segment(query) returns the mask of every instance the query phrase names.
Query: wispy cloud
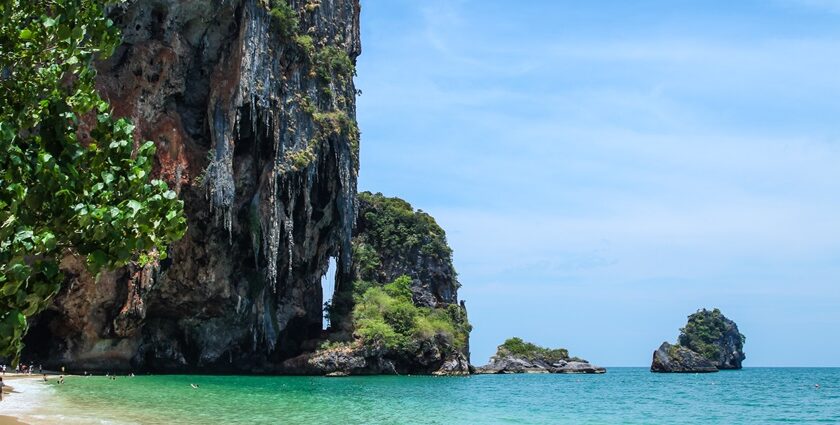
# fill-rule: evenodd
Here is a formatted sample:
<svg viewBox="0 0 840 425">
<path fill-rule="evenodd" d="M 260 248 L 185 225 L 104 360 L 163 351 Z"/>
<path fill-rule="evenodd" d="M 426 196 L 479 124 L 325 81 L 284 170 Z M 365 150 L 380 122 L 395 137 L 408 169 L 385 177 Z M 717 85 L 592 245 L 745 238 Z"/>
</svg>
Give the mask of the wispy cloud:
<svg viewBox="0 0 840 425">
<path fill-rule="evenodd" d="M 620 364 L 643 362 L 650 353 L 637 336 L 657 334 L 652 345 L 671 335 L 691 309 L 710 304 L 726 307 L 758 335 L 774 325 L 792 348 L 803 336 L 777 318 L 783 313 L 809 322 L 817 335 L 840 321 L 840 315 L 814 299 L 840 301 L 840 219 L 840 148 L 839 105 L 840 30 L 813 32 L 803 17 L 764 5 L 735 20 L 725 3 L 703 7 L 703 15 L 672 10 L 671 24 L 654 28 L 631 17 L 602 24 L 602 10 L 539 1 L 526 10 L 507 3 L 462 1 L 402 3 L 413 25 L 396 25 L 385 16 L 375 16 L 375 3 L 367 3 L 363 25 L 387 25 L 392 31 L 367 43 L 359 67 L 359 118 L 363 134 L 361 188 L 402 196 L 437 217 L 449 234 L 466 296 L 477 319 L 473 349 L 481 361 L 514 326 L 543 341 L 586 345 L 593 354 Z M 591 321 L 592 329 L 566 329 L 559 336 L 544 324 L 571 320 Z M 754 349 L 768 348 L 767 354 L 750 357 L 769 364 L 781 352 L 751 337 Z M 617 353 L 600 339 L 627 343 L 627 352 Z M 813 310 L 830 314 L 823 323 L 813 323 Z M 633 316 L 626 327 L 615 329 L 616 319 Z M 664 323 L 654 315 L 674 316 L 675 323 Z M 552 26 L 567 13 L 578 17 Z M 828 350 L 840 359 L 840 344 Z M 494 312 L 507 308 L 507 320 Z M 836 2 L 817 2 L 827 8 Z"/>
<path fill-rule="evenodd" d="M 834 13 L 840 14 L 840 0 L 781 0 L 785 4 L 794 5 Z"/>
</svg>

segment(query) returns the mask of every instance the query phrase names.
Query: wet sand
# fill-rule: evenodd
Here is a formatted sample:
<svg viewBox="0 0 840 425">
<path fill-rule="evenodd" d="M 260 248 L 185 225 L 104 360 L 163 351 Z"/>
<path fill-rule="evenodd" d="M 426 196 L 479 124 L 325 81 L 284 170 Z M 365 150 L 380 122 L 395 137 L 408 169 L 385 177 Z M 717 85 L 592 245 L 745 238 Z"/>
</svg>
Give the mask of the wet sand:
<svg viewBox="0 0 840 425">
<path fill-rule="evenodd" d="M 0 425 L 25 425 L 28 423 L 19 418 L 22 414 L 34 412 L 31 406 L 37 403 L 41 396 L 39 389 L 43 379 L 42 375 L 37 375 L 13 374 L 7 373 L 3 378 L 4 385 L 3 399 L 0 403 Z M 50 377 L 54 380 L 56 377 Z"/>
<path fill-rule="evenodd" d="M 5 385 L 2 389 L 3 393 L 3 399 L 0 403 L 0 414 L 6 409 L 2 409 L 11 403 L 14 403 L 15 394 L 14 394 L 14 387 L 9 383 L 22 378 L 11 376 L 4 376 L 3 381 Z M 25 425 L 25 423 L 11 416 L 0 415 L 0 425 Z"/>
<path fill-rule="evenodd" d="M 0 425 L 26 425 L 25 423 L 20 421 L 14 417 L 6 416 L 0 416 Z"/>
<path fill-rule="evenodd" d="M 8 379 L 12 377 L 4 377 L 3 400 L 0 404 L 0 413 L 2 413 L 4 409 L 9 403 L 13 403 L 13 397 L 16 397 L 12 393 L 15 389 L 8 383 L 15 379 Z M 21 421 L 14 417 L 10 416 L 0 415 L 0 425 L 25 425 L 25 423 Z"/>
</svg>

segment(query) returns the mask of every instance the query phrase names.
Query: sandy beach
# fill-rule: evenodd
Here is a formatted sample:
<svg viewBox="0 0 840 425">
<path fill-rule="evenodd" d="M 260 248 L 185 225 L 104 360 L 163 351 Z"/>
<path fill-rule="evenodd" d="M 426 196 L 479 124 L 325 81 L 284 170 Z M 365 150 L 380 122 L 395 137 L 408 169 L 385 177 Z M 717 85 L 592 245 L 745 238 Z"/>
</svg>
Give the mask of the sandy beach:
<svg viewBox="0 0 840 425">
<path fill-rule="evenodd" d="M 6 388 L 3 400 L 0 404 L 0 425 L 48 425 L 59 423 L 71 425 L 96 423 L 125 424 L 144 423 L 140 421 L 123 421 L 100 411 L 90 411 L 77 405 L 69 405 L 60 397 L 56 393 L 59 373 L 47 372 L 49 382 L 45 383 L 42 375 L 29 375 L 7 374 L 3 378 Z M 65 374 L 67 385 L 71 385 L 84 377 Z"/>
<path fill-rule="evenodd" d="M 49 388 L 43 382 L 42 376 L 38 375 L 6 374 L 3 379 L 5 385 L 4 389 L 3 400 L 0 404 L 0 425 L 16 425 L 33 423 L 30 419 L 36 419 L 39 407 L 48 396 Z M 55 381 L 56 377 L 51 375 L 50 380 Z"/>
<path fill-rule="evenodd" d="M 15 425 L 26 424 L 23 422 L 21 422 L 14 417 L 4 416 L 0 416 L 0 425 Z"/>
</svg>

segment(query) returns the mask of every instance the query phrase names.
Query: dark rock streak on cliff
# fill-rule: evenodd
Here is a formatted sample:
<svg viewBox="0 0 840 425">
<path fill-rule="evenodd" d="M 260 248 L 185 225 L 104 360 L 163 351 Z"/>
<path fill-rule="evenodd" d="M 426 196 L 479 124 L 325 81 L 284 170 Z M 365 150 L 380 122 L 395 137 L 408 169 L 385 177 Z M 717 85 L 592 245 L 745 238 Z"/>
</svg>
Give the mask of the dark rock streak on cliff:
<svg viewBox="0 0 840 425">
<path fill-rule="evenodd" d="M 157 146 L 155 173 L 174 187 L 185 201 L 189 230 L 184 239 L 169 248 L 170 257 L 157 267 L 129 268 L 99 275 L 98 282 L 83 269 L 80 259 L 69 257 L 62 262 L 70 281 L 51 308 L 33 322 L 25 356 L 75 370 L 234 371 L 273 372 L 281 362 L 311 348 L 306 345 L 321 336 L 323 300 L 320 282 L 331 257 L 336 257 L 340 274 L 349 274 L 358 164 L 358 140 L 352 65 L 360 52 L 358 0 L 292 0 L 293 28 L 269 11 L 274 8 L 284 12 L 284 0 L 211 0 L 198 2 L 181 0 L 133 0 L 109 11 L 123 33 L 123 42 L 111 58 L 99 65 L 98 87 L 118 115 L 130 117 L 136 125 L 135 140 L 153 140 Z"/>
</svg>

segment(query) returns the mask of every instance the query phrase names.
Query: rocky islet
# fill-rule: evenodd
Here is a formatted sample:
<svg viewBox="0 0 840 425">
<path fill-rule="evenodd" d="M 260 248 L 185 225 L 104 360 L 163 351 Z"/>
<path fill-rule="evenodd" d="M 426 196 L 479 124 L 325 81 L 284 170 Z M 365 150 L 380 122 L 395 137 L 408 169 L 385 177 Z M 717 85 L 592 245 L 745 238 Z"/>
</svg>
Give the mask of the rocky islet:
<svg viewBox="0 0 840 425">
<path fill-rule="evenodd" d="M 686 326 L 681 329 L 681 333 L 678 339 L 679 343 L 673 345 L 664 341 L 659 348 L 654 351 L 651 367 L 652 372 L 700 373 L 731 369 L 741 369 L 743 361 L 746 357 L 743 351 L 744 335 L 740 333 L 735 322 L 725 317 L 718 308 L 712 310 L 702 309 L 689 316 Z"/>
<path fill-rule="evenodd" d="M 497 351 L 488 364 L 477 368 L 476 372 L 482 374 L 546 373 L 576 373 L 595 374 L 606 373 L 606 368 L 592 365 L 588 361 L 575 357 L 569 357 L 567 349 L 549 349 L 526 342 L 519 338 L 515 337 L 507 340 L 497 348 Z"/>
</svg>

